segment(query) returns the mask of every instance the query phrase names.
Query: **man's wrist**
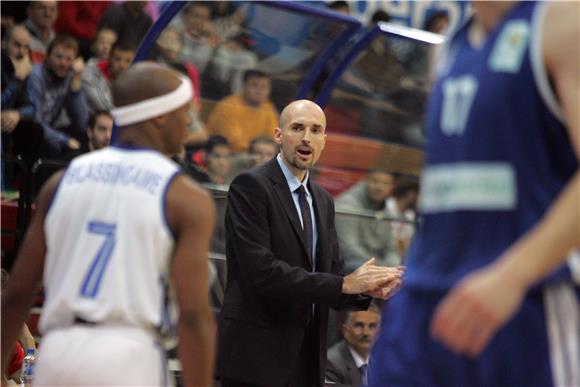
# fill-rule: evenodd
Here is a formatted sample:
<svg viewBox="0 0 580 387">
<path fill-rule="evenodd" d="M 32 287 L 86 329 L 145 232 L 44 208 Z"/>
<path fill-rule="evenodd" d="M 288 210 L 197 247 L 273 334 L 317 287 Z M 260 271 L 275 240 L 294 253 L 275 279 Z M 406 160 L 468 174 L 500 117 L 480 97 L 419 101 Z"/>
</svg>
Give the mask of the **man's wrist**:
<svg viewBox="0 0 580 387">
<path fill-rule="evenodd" d="M 521 265 L 514 255 L 517 252 L 508 250 L 508 254 L 506 255 L 495 264 L 495 268 L 502 277 L 507 281 L 511 282 L 521 288 L 525 291 L 532 286 L 534 282 L 533 274 L 526 266 L 528 265 Z"/>
<path fill-rule="evenodd" d="M 72 78 L 70 86 L 70 90 L 73 92 L 79 92 L 81 88 L 81 75 L 79 74 L 74 74 Z"/>
<path fill-rule="evenodd" d="M 351 285 L 348 276 L 346 276 L 342 278 L 342 293 L 346 294 L 350 294 Z"/>
</svg>

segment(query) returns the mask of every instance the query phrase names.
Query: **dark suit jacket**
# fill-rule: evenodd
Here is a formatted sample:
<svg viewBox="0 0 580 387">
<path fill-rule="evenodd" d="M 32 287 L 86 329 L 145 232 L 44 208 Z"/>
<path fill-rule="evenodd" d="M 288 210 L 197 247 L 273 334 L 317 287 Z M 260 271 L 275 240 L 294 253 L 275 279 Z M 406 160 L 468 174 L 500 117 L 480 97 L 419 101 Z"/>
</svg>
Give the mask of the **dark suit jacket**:
<svg viewBox="0 0 580 387">
<path fill-rule="evenodd" d="M 308 186 L 312 195 L 318 234 L 316 257 L 317 273 L 312 273 L 312 263 L 307 252 L 300 220 L 286 180 L 275 157 L 270 162 L 240 174 L 232 183 L 229 190 L 226 217 L 226 249 L 228 272 L 223 305 L 218 321 L 218 347 L 217 376 L 257 385 L 282 386 L 287 383 L 296 365 L 313 303 L 317 304 L 313 323 L 318 337 L 316 342 L 317 376 L 322 386 L 326 359 L 326 331 L 329 305 L 339 309 L 367 309 L 370 297 L 358 296 L 346 296 L 341 293 L 343 279 L 337 275 L 342 265 L 334 225 L 334 209 L 332 197 L 323 189 L 311 181 Z"/>
<path fill-rule="evenodd" d="M 345 386 L 354 386 L 358 387 L 362 385 L 361 375 L 351 354 L 346 341 L 343 340 L 329 349 L 327 357 L 326 380 Z"/>
</svg>

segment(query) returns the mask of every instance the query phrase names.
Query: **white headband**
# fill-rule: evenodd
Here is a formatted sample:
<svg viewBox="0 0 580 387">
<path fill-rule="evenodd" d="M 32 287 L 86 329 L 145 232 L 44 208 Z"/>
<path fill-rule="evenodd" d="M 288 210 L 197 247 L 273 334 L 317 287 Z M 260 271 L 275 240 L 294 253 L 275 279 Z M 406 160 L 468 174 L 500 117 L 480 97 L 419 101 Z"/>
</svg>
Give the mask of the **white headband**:
<svg viewBox="0 0 580 387">
<path fill-rule="evenodd" d="M 174 111 L 188 102 L 193 98 L 193 89 L 190 80 L 186 77 L 180 77 L 181 83 L 176 89 L 166 94 L 121 107 L 114 108 L 111 112 L 115 122 L 118 126 L 124 126 L 144 121 Z"/>
</svg>

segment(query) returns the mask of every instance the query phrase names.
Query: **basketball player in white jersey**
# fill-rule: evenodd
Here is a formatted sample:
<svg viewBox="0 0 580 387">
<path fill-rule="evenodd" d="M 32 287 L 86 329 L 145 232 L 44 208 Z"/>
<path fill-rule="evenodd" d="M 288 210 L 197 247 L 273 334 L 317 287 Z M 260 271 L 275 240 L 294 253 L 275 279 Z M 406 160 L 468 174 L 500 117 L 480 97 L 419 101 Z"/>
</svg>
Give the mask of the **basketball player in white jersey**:
<svg viewBox="0 0 580 387">
<path fill-rule="evenodd" d="M 179 312 L 177 326 L 179 353 L 186 385 L 207 386 L 211 384 L 214 353 L 215 325 L 208 298 L 208 246 L 214 222 L 214 206 L 209 194 L 179 172 L 178 166 L 165 156 L 179 153 L 190 122 L 188 111 L 193 93 L 190 82 L 173 71 L 151 63 L 141 63 L 133 66 L 117 79 L 113 87 L 115 106 L 113 115 L 120 128 L 118 144 L 75 159 L 64 172 L 57 173 L 45 184 L 39 196 L 34 218 L 12 272 L 12 276 L 2 300 L 2 368 L 4 372 L 15 339 L 31 305 L 36 288 L 42 279 L 47 294 L 39 326 L 43 336 L 33 382 L 38 385 L 161 386 L 171 385 L 161 342 L 173 329 L 174 294 Z"/>
</svg>

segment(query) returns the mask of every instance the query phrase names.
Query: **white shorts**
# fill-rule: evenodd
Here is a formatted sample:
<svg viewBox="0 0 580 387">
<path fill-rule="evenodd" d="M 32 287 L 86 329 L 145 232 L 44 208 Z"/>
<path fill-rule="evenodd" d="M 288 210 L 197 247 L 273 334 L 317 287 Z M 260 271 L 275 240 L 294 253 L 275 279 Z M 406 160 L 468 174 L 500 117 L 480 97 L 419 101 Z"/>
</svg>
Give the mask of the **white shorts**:
<svg viewBox="0 0 580 387">
<path fill-rule="evenodd" d="M 33 382 L 33 386 L 173 386 L 173 378 L 168 373 L 165 353 L 152 336 L 143 330 L 135 328 L 75 325 L 69 328 L 52 331 L 43 337 L 36 363 Z"/>
</svg>

